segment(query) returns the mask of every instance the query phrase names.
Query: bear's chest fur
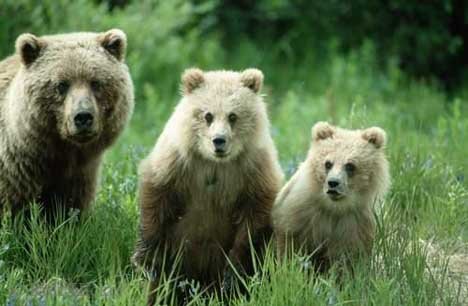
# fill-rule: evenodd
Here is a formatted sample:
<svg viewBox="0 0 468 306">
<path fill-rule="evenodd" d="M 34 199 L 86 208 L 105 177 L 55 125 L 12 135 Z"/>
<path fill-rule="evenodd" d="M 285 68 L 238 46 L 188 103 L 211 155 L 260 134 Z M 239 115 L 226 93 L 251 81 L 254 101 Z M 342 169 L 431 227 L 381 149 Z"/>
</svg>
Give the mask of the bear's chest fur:
<svg viewBox="0 0 468 306">
<path fill-rule="evenodd" d="M 239 197 L 243 189 L 243 179 L 237 164 L 231 163 L 219 163 L 199 161 L 193 164 L 184 177 L 184 190 L 182 194 L 184 209 L 184 214 L 180 216 L 178 222 L 180 230 L 184 232 L 182 236 L 199 237 L 201 240 L 210 239 L 220 233 L 226 232 L 231 226 L 231 220 L 237 209 Z"/>
<path fill-rule="evenodd" d="M 227 163 L 220 164 L 207 162 L 201 162 L 192 166 L 184 177 L 184 187 L 185 191 L 181 193 L 184 207 L 184 213 L 177 217 L 173 230 L 176 245 L 182 246 L 185 252 L 194 256 L 185 257 L 184 261 L 190 261 L 186 264 L 193 268 L 197 267 L 203 270 L 210 265 L 216 265 L 224 263 L 224 257 L 232 246 L 237 228 L 235 221 L 240 209 L 239 198 L 244 187 L 243 178 L 238 165 Z"/>
<path fill-rule="evenodd" d="M 375 226 L 372 214 L 366 211 L 360 211 L 351 213 L 341 216 L 334 216 L 324 212 L 319 209 L 313 209 L 309 216 L 310 220 L 306 224 L 300 235 L 299 240 L 306 242 L 307 250 L 312 253 L 320 248 L 322 253 L 329 259 L 338 258 L 346 254 L 352 254 L 369 251 Z"/>
</svg>

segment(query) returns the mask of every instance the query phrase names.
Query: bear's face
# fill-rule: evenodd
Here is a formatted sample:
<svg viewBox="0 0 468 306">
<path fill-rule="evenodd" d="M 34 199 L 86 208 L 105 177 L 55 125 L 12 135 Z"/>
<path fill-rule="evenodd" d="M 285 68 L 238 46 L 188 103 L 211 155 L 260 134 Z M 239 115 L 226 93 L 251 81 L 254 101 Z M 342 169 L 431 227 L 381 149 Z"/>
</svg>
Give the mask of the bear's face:
<svg viewBox="0 0 468 306">
<path fill-rule="evenodd" d="M 366 196 L 371 198 L 381 191 L 383 180 L 388 181 L 388 166 L 383 151 L 386 135 L 382 129 L 375 127 L 364 130 L 346 130 L 333 127 L 327 123 L 319 122 L 312 128 L 313 140 L 311 152 L 311 159 L 314 182 L 321 190 L 325 205 L 329 208 L 336 211 L 345 211 L 363 203 L 368 203 Z"/>
<path fill-rule="evenodd" d="M 82 146 L 99 141 L 104 131 L 108 133 L 119 133 L 133 109 L 133 88 L 127 68 L 123 62 L 126 46 L 126 36 L 122 31 L 114 29 L 104 33 L 79 33 L 39 37 L 29 34 L 23 34 L 17 39 L 16 48 L 23 65 L 20 71 L 25 99 L 38 122 L 43 128 L 63 140 L 75 145 Z"/>
<path fill-rule="evenodd" d="M 198 69 L 188 69 L 182 77 L 184 97 L 184 103 L 190 105 L 191 115 L 189 123 L 193 149 L 202 157 L 216 162 L 226 162 L 234 159 L 244 152 L 256 133 L 260 110 L 262 104 L 259 93 L 263 80 L 263 74 L 257 69 L 247 69 L 241 73 L 224 71 L 204 72 Z"/>
</svg>

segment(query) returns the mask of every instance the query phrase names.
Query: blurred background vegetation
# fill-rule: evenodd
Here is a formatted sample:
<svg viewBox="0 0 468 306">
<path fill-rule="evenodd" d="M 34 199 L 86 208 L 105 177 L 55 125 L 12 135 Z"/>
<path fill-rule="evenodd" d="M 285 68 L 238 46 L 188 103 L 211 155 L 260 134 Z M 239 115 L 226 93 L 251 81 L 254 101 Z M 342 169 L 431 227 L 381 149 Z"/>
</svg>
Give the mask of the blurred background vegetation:
<svg viewBox="0 0 468 306">
<path fill-rule="evenodd" d="M 446 0 L 425 2 L 396 0 L 386 1 L 359 0 L 351 1 L 259 0 L 226 0 L 159 1 L 103 0 L 53 1 L 5 0 L 1 3 L 0 18 L 0 32 L 2 36 L 0 55 L 4 56 L 12 52 L 13 42 L 19 34 L 26 31 L 41 34 L 81 30 L 95 31 L 104 30 L 110 27 L 121 27 L 128 33 L 130 44 L 130 62 L 137 84 L 153 83 L 152 75 L 165 76 L 163 82 L 176 73 L 166 74 L 195 63 L 208 67 L 241 64 L 238 54 L 250 57 L 250 65 L 265 66 L 280 59 L 286 69 L 293 71 L 306 60 L 326 60 L 331 53 L 347 54 L 369 43 L 373 46 L 376 63 L 383 68 L 390 62 L 394 62 L 413 77 L 436 82 L 449 89 L 456 89 L 466 80 L 468 59 L 468 2 L 461 0 Z M 271 82 L 276 85 L 282 78 L 272 76 Z"/>
<path fill-rule="evenodd" d="M 186 68 L 196 66 L 206 69 L 243 69 L 249 67 L 259 67 L 266 75 L 266 92 L 273 107 L 280 105 L 286 95 L 301 93 L 324 97 L 330 103 L 338 104 L 329 107 L 326 119 L 338 119 L 336 108 L 351 106 L 357 99 L 345 92 L 346 88 L 362 96 L 364 104 L 369 105 L 376 97 L 389 104 L 413 84 L 425 84 L 424 90 L 433 90 L 447 101 L 446 105 L 438 104 L 434 109 L 429 102 L 405 99 L 401 107 L 422 103 L 413 123 L 420 126 L 432 125 L 436 108 L 447 107 L 457 98 L 467 96 L 468 38 L 468 2 L 461 0 L 447 0 L 426 2 L 395 0 L 385 2 L 364 0 L 348 1 L 262 0 L 257 1 L 185 0 L 160 1 L 150 0 L 137 1 L 123 0 L 47 0 L 38 2 L 27 0 L 4 0 L 0 6 L 0 56 L 4 57 L 14 52 L 14 42 L 19 33 L 30 32 L 39 35 L 76 31 L 103 31 L 117 26 L 127 32 L 129 43 L 128 62 L 134 82 L 138 105 L 136 116 L 142 127 L 154 128 L 154 122 L 138 116 L 151 110 L 157 118 L 165 118 L 177 100 L 180 73 Z M 465 103 L 461 99 L 461 111 L 465 110 Z M 311 103 L 306 97 L 305 105 Z"/>
<path fill-rule="evenodd" d="M 118 143 L 109 151 L 103 170 L 101 186 L 91 217 L 78 226 L 70 219 L 53 231 L 38 223 L 30 228 L 15 229 L 7 220 L 0 229 L 0 300 L 10 305 L 23 305 L 35 300 L 48 305 L 122 305 L 143 304 L 146 280 L 131 268 L 129 260 L 136 236 L 138 214 L 136 194 L 138 162 L 151 148 L 178 100 L 180 75 L 185 68 L 197 66 L 205 70 L 259 68 L 265 73 L 264 95 L 269 107 L 273 135 L 285 173 L 289 176 L 303 159 L 310 144 L 310 128 L 316 121 L 327 120 L 338 125 L 355 128 L 377 125 L 385 128 L 389 137 L 388 153 L 394 182 L 383 216 L 379 217 L 379 228 L 372 269 L 360 269 L 353 281 L 339 288 L 331 278 L 308 278 L 297 269 L 267 263 L 268 276 L 263 275 L 249 283 L 252 300 L 238 299 L 234 305 L 332 305 L 339 303 L 358 305 L 466 305 L 468 276 L 461 282 L 454 282 L 445 268 L 428 274 L 427 250 L 415 246 L 419 239 L 434 239 L 447 253 L 468 252 L 468 73 L 468 2 L 463 0 L 417 1 L 392 0 L 388 1 L 362 0 L 347 1 L 263 0 L 192 1 L 122 0 L 1 0 L 0 5 L 0 58 L 5 57 L 14 52 L 14 41 L 19 34 L 29 32 L 40 35 L 80 31 L 105 31 L 111 28 L 122 28 L 128 36 L 127 61 L 135 84 L 136 106 L 132 121 Z"/>
</svg>

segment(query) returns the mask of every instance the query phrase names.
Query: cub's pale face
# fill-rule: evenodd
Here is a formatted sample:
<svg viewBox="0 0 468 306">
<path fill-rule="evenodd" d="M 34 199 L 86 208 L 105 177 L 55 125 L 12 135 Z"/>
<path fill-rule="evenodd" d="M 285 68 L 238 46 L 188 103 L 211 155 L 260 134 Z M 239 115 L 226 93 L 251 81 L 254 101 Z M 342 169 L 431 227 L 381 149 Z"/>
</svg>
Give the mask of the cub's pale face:
<svg viewBox="0 0 468 306">
<path fill-rule="evenodd" d="M 323 185 L 323 190 L 330 200 L 335 201 L 339 201 L 345 199 L 351 193 L 350 187 L 353 186 L 352 182 L 356 174 L 357 169 L 355 163 L 352 161 L 344 161 L 334 160 L 331 155 L 324 163 L 323 166 L 325 169 L 326 176 Z"/>
<path fill-rule="evenodd" d="M 386 136 L 385 132 L 376 126 L 363 130 L 348 130 L 337 128 L 325 122 L 318 122 L 312 129 L 312 148 L 310 152 L 310 164 L 314 179 L 315 190 L 319 192 L 325 206 L 331 210 L 339 212 L 343 212 L 369 202 L 388 188 L 388 165 L 383 152 Z"/>
<path fill-rule="evenodd" d="M 184 94 L 184 103 L 192 110 L 189 124 L 190 128 L 188 132 L 191 137 L 191 146 L 202 158 L 221 163 L 231 161 L 238 158 L 243 152 L 256 145 L 255 141 L 259 131 L 260 121 L 265 112 L 259 92 L 263 81 L 263 74 L 258 69 L 247 69 L 241 72 L 227 71 L 218 71 L 204 72 L 196 67 L 185 71 L 182 77 L 182 87 Z"/>
<path fill-rule="evenodd" d="M 220 98 L 224 100 L 213 104 L 209 102 L 197 109 L 195 116 L 196 123 L 195 128 L 195 132 L 198 152 L 205 158 L 217 162 L 226 162 L 237 158 L 246 148 L 245 146 L 249 143 L 248 139 L 252 137 L 256 125 L 255 120 L 254 110 L 251 110 L 249 104 L 258 102 L 246 100 L 245 96 L 234 95 Z"/>
<path fill-rule="evenodd" d="M 330 208 L 339 211 L 345 211 L 359 204 L 361 199 L 367 196 L 372 189 L 372 180 L 375 179 L 374 172 L 376 165 L 377 157 L 375 150 L 365 142 L 360 140 L 348 139 L 343 140 L 335 139 L 322 141 L 320 154 L 315 162 L 315 166 L 318 170 L 317 182 L 321 188 L 323 197 Z"/>
</svg>

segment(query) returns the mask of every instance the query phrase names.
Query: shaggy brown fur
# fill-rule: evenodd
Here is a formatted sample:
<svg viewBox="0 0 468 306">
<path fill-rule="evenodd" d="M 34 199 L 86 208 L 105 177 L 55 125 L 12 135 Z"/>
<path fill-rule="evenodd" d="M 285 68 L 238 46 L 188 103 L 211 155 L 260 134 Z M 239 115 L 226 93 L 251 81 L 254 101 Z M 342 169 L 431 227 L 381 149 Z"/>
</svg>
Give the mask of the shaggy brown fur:
<svg viewBox="0 0 468 306">
<path fill-rule="evenodd" d="M 16 54 L 0 62 L 0 215 L 9 206 L 14 214 L 33 201 L 42 203 L 46 212 L 53 212 L 55 207 L 86 209 L 94 198 L 99 167 L 103 151 L 109 147 L 124 128 L 133 110 L 133 86 L 127 67 L 123 61 L 126 48 L 126 36 L 121 30 L 111 30 L 104 33 L 77 33 L 37 37 L 31 34 L 23 34 L 16 40 Z"/>
<path fill-rule="evenodd" d="M 167 268 L 172 269 L 172 260 L 181 248 L 180 273 L 185 277 L 199 281 L 205 287 L 218 283 L 224 278 L 223 273 L 228 266 L 227 255 L 236 267 L 248 273 L 252 271 L 249 240 L 249 234 L 255 247 L 261 248 L 271 232 L 270 213 L 276 195 L 280 188 L 283 176 L 277 158 L 277 153 L 269 133 L 269 125 L 265 105 L 259 93 L 263 79 L 262 73 L 255 69 L 249 69 L 240 73 L 227 71 L 204 72 L 198 69 L 189 69 L 183 76 L 182 90 L 184 95 L 161 135 L 153 151 L 140 165 L 140 236 L 133 259 L 136 264 L 144 266 L 147 270 L 161 272 L 163 257 L 161 249 L 165 248 L 170 259 Z M 226 141 L 223 153 L 216 150 L 213 139 L 222 136 Z M 155 296 L 150 294 L 149 305 Z"/>
<path fill-rule="evenodd" d="M 279 252 L 283 255 L 286 250 L 286 241 L 292 243 L 296 250 L 300 249 L 307 254 L 313 254 L 312 258 L 318 268 L 326 269 L 330 263 L 344 257 L 352 257 L 357 254 L 368 253 L 371 249 L 374 235 L 375 225 L 373 210 L 375 201 L 380 201 L 389 188 L 390 180 L 388 162 L 384 155 L 385 133 L 382 129 L 374 127 L 364 130 L 346 130 L 334 127 L 321 121 L 314 126 L 312 132 L 313 142 L 307 158 L 280 193 L 274 207 L 273 217 Z"/>
</svg>

